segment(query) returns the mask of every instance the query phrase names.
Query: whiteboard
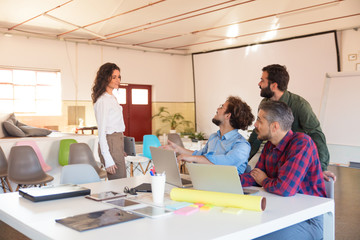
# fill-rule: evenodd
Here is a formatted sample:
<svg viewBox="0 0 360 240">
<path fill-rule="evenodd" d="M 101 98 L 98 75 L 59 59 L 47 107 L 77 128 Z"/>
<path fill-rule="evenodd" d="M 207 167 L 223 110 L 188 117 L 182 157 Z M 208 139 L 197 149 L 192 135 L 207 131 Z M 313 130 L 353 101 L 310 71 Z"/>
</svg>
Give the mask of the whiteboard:
<svg viewBox="0 0 360 240">
<path fill-rule="evenodd" d="M 321 115 L 320 119 L 324 133 L 327 139 L 327 143 L 332 144 L 354 146 L 360 146 L 360 100 L 359 96 L 360 88 L 360 72 L 345 72 L 341 73 L 328 73 L 325 84 L 325 92 L 322 104 Z"/>
<path fill-rule="evenodd" d="M 262 73 L 261 69 L 267 65 L 276 63 L 286 66 L 290 75 L 290 79 L 288 90 L 301 96 L 308 100 L 317 116 L 319 117 L 322 97 L 324 88 L 325 76 L 326 72 L 337 72 L 337 61 L 336 40 L 334 32 L 330 32 L 311 36 L 269 43 L 205 53 L 193 54 L 194 78 L 196 113 L 196 123 L 197 131 L 205 132 L 207 136 L 219 129 L 211 121 L 219 105 L 225 102 L 226 98 L 230 95 L 238 96 L 248 103 L 255 117 L 257 114 L 257 109 L 261 99 L 258 85 Z"/>
</svg>

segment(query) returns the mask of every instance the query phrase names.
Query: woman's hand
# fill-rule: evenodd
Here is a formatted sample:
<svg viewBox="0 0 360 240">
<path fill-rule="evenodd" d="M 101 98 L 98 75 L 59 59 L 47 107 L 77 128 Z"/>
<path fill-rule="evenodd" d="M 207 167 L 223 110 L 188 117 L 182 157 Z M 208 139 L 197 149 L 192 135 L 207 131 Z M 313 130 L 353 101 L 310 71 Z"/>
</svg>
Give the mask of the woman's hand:
<svg viewBox="0 0 360 240">
<path fill-rule="evenodd" d="M 115 174 L 116 172 L 117 167 L 115 164 L 111 166 L 106 168 L 106 171 L 110 174 Z"/>
</svg>

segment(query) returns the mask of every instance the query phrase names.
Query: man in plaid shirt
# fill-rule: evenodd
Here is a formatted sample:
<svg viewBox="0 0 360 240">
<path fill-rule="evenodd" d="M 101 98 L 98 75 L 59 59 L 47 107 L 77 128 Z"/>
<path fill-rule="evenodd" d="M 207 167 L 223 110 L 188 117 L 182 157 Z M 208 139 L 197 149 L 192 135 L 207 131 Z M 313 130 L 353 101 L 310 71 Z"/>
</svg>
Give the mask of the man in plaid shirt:
<svg viewBox="0 0 360 240">
<path fill-rule="evenodd" d="M 300 132 L 295 133 L 291 131 L 291 126 L 294 119 L 291 109 L 285 103 L 277 101 L 267 101 L 260 104 L 258 115 L 255 125 L 255 130 L 258 135 L 258 139 L 263 141 L 268 140 L 263 149 L 258 162 L 255 167 L 251 172 L 240 175 L 241 181 L 243 186 L 261 185 L 266 191 L 283 196 L 292 196 L 298 193 L 323 197 L 326 197 L 325 185 L 316 145 L 308 135 Z M 298 239 L 322 239 L 323 233 L 323 217 L 319 216 L 300 223 L 264 236 L 258 239 Z"/>
</svg>

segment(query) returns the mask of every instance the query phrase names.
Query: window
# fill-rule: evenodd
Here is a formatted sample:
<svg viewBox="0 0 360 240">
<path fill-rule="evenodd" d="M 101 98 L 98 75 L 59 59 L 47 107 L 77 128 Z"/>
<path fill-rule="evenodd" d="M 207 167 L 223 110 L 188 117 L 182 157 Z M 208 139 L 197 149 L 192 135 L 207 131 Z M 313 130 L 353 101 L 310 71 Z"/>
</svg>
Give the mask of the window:
<svg viewBox="0 0 360 240">
<path fill-rule="evenodd" d="M 148 90 L 146 89 L 132 89 L 132 104 L 139 105 L 147 105 L 148 103 Z"/>
<path fill-rule="evenodd" d="M 14 112 L 23 115 L 44 115 L 48 116 L 61 115 L 61 89 L 60 78 L 61 76 L 60 71 L 27 70 L 21 69 L 12 69 L 0 68 L 0 112 Z"/>
</svg>

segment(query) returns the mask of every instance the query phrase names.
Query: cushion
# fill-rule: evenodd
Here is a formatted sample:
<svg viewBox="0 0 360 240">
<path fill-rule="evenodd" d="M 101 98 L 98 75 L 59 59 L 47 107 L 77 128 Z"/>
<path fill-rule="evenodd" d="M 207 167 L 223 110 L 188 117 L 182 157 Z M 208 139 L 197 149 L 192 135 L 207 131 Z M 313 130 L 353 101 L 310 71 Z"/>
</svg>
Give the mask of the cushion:
<svg viewBox="0 0 360 240">
<path fill-rule="evenodd" d="M 0 113 L 0 123 L 1 123 L 9 119 L 11 113 Z M 3 137 L 7 136 L 7 133 L 3 126 L 3 124 L 1 124 L 0 129 L 0 138 L 4 138 Z"/>
<path fill-rule="evenodd" d="M 12 122 L 13 124 L 17 126 L 18 125 L 18 121 L 15 116 L 14 113 L 11 113 L 8 119 L 7 120 Z"/>
<path fill-rule="evenodd" d="M 27 136 L 45 136 L 49 135 L 52 131 L 48 130 L 48 129 L 32 127 L 33 126 L 29 126 L 22 124 L 20 124 L 19 127 L 26 135 Z"/>
<path fill-rule="evenodd" d="M 25 137 L 26 135 L 21 129 L 14 124 L 12 120 L 9 119 L 9 120 L 3 122 L 2 124 L 6 131 L 10 136 L 21 137 Z"/>
</svg>

